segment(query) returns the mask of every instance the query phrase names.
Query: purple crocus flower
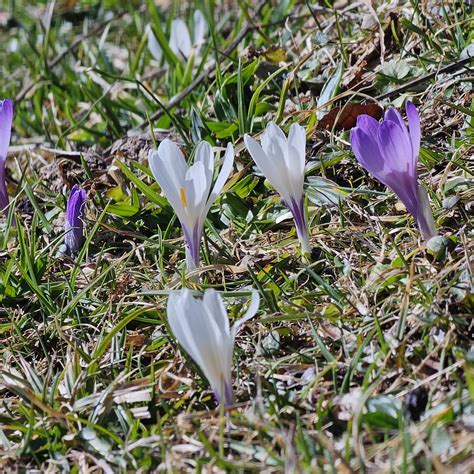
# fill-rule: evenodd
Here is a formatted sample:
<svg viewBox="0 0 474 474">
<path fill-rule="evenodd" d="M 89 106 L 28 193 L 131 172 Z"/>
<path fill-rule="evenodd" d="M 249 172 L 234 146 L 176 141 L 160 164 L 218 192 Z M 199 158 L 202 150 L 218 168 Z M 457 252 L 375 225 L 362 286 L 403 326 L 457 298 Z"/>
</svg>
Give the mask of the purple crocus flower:
<svg viewBox="0 0 474 474">
<path fill-rule="evenodd" d="M 76 185 L 74 185 L 72 189 L 67 203 L 65 227 L 66 234 L 65 237 L 65 242 L 68 252 L 72 254 L 78 251 L 82 245 L 83 237 L 83 226 L 84 228 L 83 220 L 84 206 L 86 199 L 86 193 L 83 189 Z"/>
<path fill-rule="evenodd" d="M 13 103 L 11 99 L 6 99 L 0 102 L 0 210 L 6 213 L 9 201 L 6 184 L 5 165 L 11 134 L 13 115 Z"/>
<path fill-rule="evenodd" d="M 393 108 L 387 110 L 383 121 L 379 122 L 369 115 L 362 115 L 358 117 L 356 127 L 351 130 L 350 139 L 353 151 L 358 161 L 364 168 L 385 185 L 392 189 L 415 219 L 425 240 L 437 235 L 426 189 L 418 184 L 417 167 L 421 137 L 421 129 L 419 115 L 415 107 L 411 102 L 407 100 L 406 111 L 408 122 L 408 128 L 398 111 Z"/>
</svg>

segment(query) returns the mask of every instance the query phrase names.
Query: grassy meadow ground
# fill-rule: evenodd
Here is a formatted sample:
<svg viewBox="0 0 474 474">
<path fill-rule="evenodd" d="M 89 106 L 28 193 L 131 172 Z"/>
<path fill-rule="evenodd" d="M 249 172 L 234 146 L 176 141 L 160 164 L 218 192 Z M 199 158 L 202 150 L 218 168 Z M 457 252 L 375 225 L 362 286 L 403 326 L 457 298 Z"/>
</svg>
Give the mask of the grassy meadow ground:
<svg viewBox="0 0 474 474">
<path fill-rule="evenodd" d="M 10 0 L 0 5 L 0 98 L 13 98 L 15 106 L 12 140 L 7 163 L 8 187 L 18 226 L 3 219 L 0 236 L 0 472 L 150 472 L 473 472 L 474 378 L 472 267 L 472 239 L 474 127 L 473 60 L 474 23 L 472 6 L 462 0 L 384 1 L 223 0 L 179 1 L 62 0 L 33 2 Z M 427 188 L 440 234 L 448 238 L 439 256 L 427 251 L 413 220 L 394 195 L 359 166 L 350 148 L 348 130 L 328 114 L 329 109 L 373 98 L 383 107 L 402 107 L 406 98 L 415 102 L 423 122 L 419 174 Z M 177 141 L 188 156 L 202 138 L 221 148 L 230 140 L 237 151 L 232 176 L 207 218 L 199 278 L 186 281 L 181 227 L 147 167 L 148 150 L 167 136 Z M 261 293 L 260 311 L 237 336 L 234 358 L 235 406 L 223 417 L 204 378 L 172 337 L 166 322 L 166 291 L 186 286 L 222 290 L 232 321 L 245 311 L 252 287 Z M 294 227 L 275 192 L 255 170 L 241 139 L 246 132 L 257 137 L 270 119 L 287 129 L 295 121 L 307 128 L 307 190 L 313 252 L 310 263 L 302 260 Z M 182 17 L 190 26 L 196 7 L 205 14 L 210 27 L 199 57 L 187 64 L 166 50 L 158 63 L 149 53 L 145 31 L 149 23 L 166 38 L 173 18 Z M 74 183 L 87 190 L 86 243 L 75 259 L 62 253 L 65 198 Z"/>
</svg>

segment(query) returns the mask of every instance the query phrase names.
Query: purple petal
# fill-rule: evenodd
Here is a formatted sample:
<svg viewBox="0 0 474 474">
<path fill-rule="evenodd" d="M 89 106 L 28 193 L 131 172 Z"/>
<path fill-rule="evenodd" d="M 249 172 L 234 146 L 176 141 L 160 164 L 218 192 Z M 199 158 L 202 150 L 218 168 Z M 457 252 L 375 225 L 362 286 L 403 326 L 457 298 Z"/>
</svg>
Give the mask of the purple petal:
<svg viewBox="0 0 474 474">
<path fill-rule="evenodd" d="M 235 402 L 235 397 L 233 389 L 231 383 L 226 381 L 224 385 L 224 403 L 226 407 L 227 407 L 234 404 Z M 213 390 L 216 402 L 219 403 L 221 402 L 221 395 L 217 389 Z"/>
<path fill-rule="evenodd" d="M 291 201 L 288 203 L 286 203 L 287 207 L 289 208 L 293 215 L 297 229 L 301 232 L 305 233 L 307 228 L 304 208 L 304 202 L 303 198 L 298 202 L 291 198 Z"/>
<path fill-rule="evenodd" d="M 13 103 L 11 99 L 6 99 L 0 102 L 0 160 L 4 161 L 6 158 L 11 136 L 11 130 L 13 118 Z"/>
<path fill-rule="evenodd" d="M 357 117 L 357 128 L 361 129 L 368 135 L 376 139 L 380 123 L 375 119 L 371 116 L 364 114 Z"/>
<path fill-rule="evenodd" d="M 189 230 L 183 225 L 182 226 L 186 241 L 188 246 L 189 254 L 191 261 L 188 265 L 188 271 L 199 267 L 199 262 L 200 245 L 202 234 L 202 227 L 198 223 L 194 228 Z"/>
<path fill-rule="evenodd" d="M 406 129 L 406 125 L 400 113 L 394 108 L 389 108 L 385 113 L 384 117 L 384 121 L 391 121 L 399 125 L 401 129 Z"/>
<path fill-rule="evenodd" d="M 283 202 L 290 210 L 293 216 L 295 223 L 299 241 L 300 241 L 303 253 L 311 254 L 311 247 L 309 239 L 309 233 L 305 210 L 304 201 L 304 197 L 297 201 L 293 197 L 289 202 L 283 201 Z"/>
<path fill-rule="evenodd" d="M 417 166 L 421 137 L 421 127 L 418 113 L 414 105 L 408 101 L 406 106 L 409 128 L 408 128 L 399 112 L 393 108 L 389 109 L 385 114 L 384 120 L 380 125 L 372 118 L 363 115 L 357 118 L 357 126 L 351 130 L 350 139 L 354 154 L 361 165 L 380 181 L 393 190 L 416 220 L 424 237 L 437 234 L 427 196 L 418 185 L 417 174 Z"/>
<path fill-rule="evenodd" d="M 383 174 L 384 166 L 384 162 L 375 136 L 370 133 L 372 132 L 367 133 L 367 129 L 356 127 L 351 130 L 350 139 L 352 148 L 358 162 L 369 172 L 382 182 L 387 185 Z"/>
<path fill-rule="evenodd" d="M 75 253 L 80 249 L 83 239 L 83 214 L 86 197 L 86 192 L 78 186 L 76 184 L 72 189 L 67 203 L 66 214 L 65 230 L 67 233 L 65 237 L 65 243 L 69 253 Z"/>
<path fill-rule="evenodd" d="M 2 211 L 6 214 L 9 201 L 6 183 L 5 163 L 11 136 L 11 131 L 13 116 L 13 103 L 10 99 L 6 99 L 0 102 L 0 211 Z"/>
<path fill-rule="evenodd" d="M 406 112 L 408 120 L 409 126 L 409 132 L 411 139 L 413 154 L 415 158 L 415 170 L 418 158 L 421 140 L 421 127 L 419 115 L 416 108 L 412 102 L 407 101 L 406 106 Z"/>
<path fill-rule="evenodd" d="M 4 211 L 5 215 L 7 214 L 7 209 L 9 202 L 9 201 L 6 184 L 5 170 L 5 166 L 4 162 L 0 162 L 0 212 Z"/>
<path fill-rule="evenodd" d="M 379 129 L 378 136 L 379 147 L 386 167 L 384 171 L 385 177 L 385 183 L 395 192 L 411 214 L 416 218 L 418 206 L 418 187 L 416 173 L 414 169 L 414 158 L 411 143 L 407 135 L 397 123 L 389 120 L 382 123 Z"/>
<path fill-rule="evenodd" d="M 391 108 L 385 112 L 385 122 L 390 121 L 398 125 L 400 129 L 406 136 L 411 146 L 411 139 L 409 134 L 408 129 L 400 113 L 394 108 Z"/>
</svg>

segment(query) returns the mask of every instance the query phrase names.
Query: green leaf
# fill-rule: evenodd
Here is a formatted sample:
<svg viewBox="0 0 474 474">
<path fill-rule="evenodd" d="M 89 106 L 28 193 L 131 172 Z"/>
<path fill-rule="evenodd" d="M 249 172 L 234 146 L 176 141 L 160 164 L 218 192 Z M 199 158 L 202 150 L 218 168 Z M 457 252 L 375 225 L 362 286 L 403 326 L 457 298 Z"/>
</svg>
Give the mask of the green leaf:
<svg viewBox="0 0 474 474">
<path fill-rule="evenodd" d="M 125 175 L 145 196 L 151 201 L 160 207 L 169 207 L 167 200 L 162 197 L 157 193 L 150 188 L 146 183 L 139 178 L 123 163 L 117 160 L 116 163 Z"/>
<path fill-rule="evenodd" d="M 123 217 L 130 217 L 136 214 L 139 210 L 139 208 L 135 206 L 122 203 L 117 203 L 119 204 L 110 204 L 107 209 L 108 209 L 108 213 L 117 215 Z"/>
<path fill-rule="evenodd" d="M 399 418 L 402 414 L 401 408 L 401 402 L 396 398 L 389 396 L 379 396 L 367 400 L 366 407 L 367 412 L 363 416 L 363 421 L 368 424 L 374 427 L 386 429 L 398 429 L 399 425 Z"/>
<path fill-rule="evenodd" d="M 450 436 L 448 432 L 445 428 L 436 426 L 432 429 L 430 440 L 432 453 L 437 456 L 440 456 L 448 452 L 451 446 L 451 440 Z"/>
<path fill-rule="evenodd" d="M 346 199 L 349 193 L 338 187 L 337 184 L 325 178 L 319 177 L 311 177 L 308 179 L 309 183 L 306 190 L 306 194 L 309 200 L 314 204 L 318 206 L 324 206 L 333 207 L 338 205 L 340 201 Z"/>
<path fill-rule="evenodd" d="M 330 101 L 334 97 L 337 95 L 342 77 L 343 71 L 343 63 L 341 62 L 338 66 L 334 74 L 325 84 L 322 89 L 321 94 L 317 102 L 317 108 L 318 108 Z M 316 115 L 319 120 L 327 113 L 328 107 L 317 111 Z"/>
<path fill-rule="evenodd" d="M 384 63 L 384 64 L 379 71 L 379 74 L 391 79 L 396 82 L 403 82 L 402 79 L 406 78 L 410 73 L 412 68 L 407 62 L 406 60 L 402 59 L 399 60 L 393 59 Z"/>
</svg>

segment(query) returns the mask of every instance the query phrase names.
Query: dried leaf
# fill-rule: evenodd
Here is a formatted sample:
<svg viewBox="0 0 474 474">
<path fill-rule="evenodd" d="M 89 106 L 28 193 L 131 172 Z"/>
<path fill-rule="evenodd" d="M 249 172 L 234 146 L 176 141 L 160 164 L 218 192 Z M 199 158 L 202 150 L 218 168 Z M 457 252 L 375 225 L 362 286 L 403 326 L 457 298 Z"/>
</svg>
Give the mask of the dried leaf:
<svg viewBox="0 0 474 474">
<path fill-rule="evenodd" d="M 336 131 L 345 130 L 349 130 L 356 125 L 357 117 L 364 114 L 369 115 L 378 120 L 383 117 L 383 109 L 378 104 L 372 103 L 365 104 L 349 103 L 342 107 L 338 106 L 331 109 L 318 123 L 317 129 L 333 129 Z"/>
<path fill-rule="evenodd" d="M 286 51 L 281 47 L 270 47 L 262 53 L 266 60 L 272 63 L 276 63 L 283 62 L 288 60 L 288 57 Z"/>
</svg>

